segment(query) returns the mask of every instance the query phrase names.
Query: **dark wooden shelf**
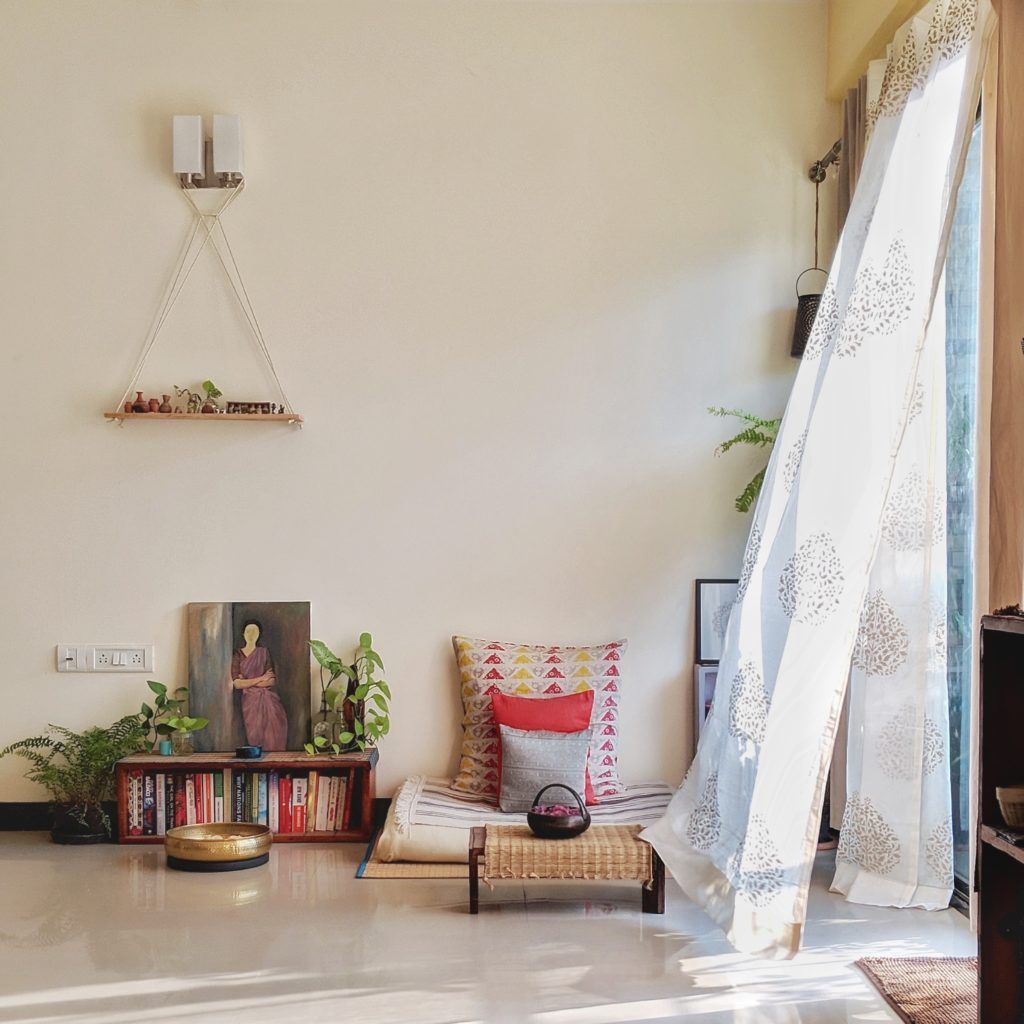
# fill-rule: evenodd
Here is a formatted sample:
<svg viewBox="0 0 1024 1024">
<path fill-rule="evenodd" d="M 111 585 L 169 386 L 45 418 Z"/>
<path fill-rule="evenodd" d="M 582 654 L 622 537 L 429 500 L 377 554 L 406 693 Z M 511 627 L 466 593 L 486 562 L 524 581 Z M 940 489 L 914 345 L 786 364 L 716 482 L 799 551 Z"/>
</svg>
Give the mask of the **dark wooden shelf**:
<svg viewBox="0 0 1024 1024">
<path fill-rule="evenodd" d="M 1024 847 L 1015 845 L 999 834 L 1001 830 L 992 826 L 982 825 L 979 832 L 981 842 L 1001 851 L 1024 865 Z"/>
<path fill-rule="evenodd" d="M 1016 1019 L 1022 981 L 1018 967 L 1018 941 L 1005 936 L 1003 927 L 1007 914 L 1019 908 L 1024 894 L 1024 849 L 998 833 L 1019 831 L 1004 826 L 996 794 L 997 787 L 1018 784 L 1024 777 L 1024 748 L 1017 730 L 1024 716 L 1024 616 L 985 616 L 982 620 L 980 651 L 979 736 L 979 769 L 977 783 L 977 848 L 975 885 L 978 892 L 979 1024 L 1003 1024 Z"/>
<path fill-rule="evenodd" d="M 346 830 L 274 833 L 273 842 L 326 842 L 367 841 L 372 833 L 375 795 L 375 768 L 380 754 L 375 747 L 364 751 L 332 755 L 309 755 L 304 752 L 268 752 L 258 759 L 237 758 L 233 753 L 199 753 L 184 755 L 134 754 L 118 762 L 115 768 L 118 809 L 118 836 L 121 843 L 150 845 L 163 844 L 165 837 L 156 835 L 130 835 L 128 828 L 128 776 L 131 771 L 168 774 L 183 774 L 223 771 L 221 770 L 267 772 L 275 770 L 301 775 L 314 771 L 327 774 L 350 771 L 354 802 L 351 827 Z"/>
</svg>

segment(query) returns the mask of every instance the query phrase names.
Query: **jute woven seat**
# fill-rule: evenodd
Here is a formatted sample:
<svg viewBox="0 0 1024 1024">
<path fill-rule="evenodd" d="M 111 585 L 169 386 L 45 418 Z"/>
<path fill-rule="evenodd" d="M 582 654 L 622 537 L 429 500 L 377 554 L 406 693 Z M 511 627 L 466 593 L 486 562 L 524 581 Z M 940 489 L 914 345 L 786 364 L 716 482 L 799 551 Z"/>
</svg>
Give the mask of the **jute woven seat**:
<svg viewBox="0 0 1024 1024">
<path fill-rule="evenodd" d="M 649 913 L 664 913 L 664 868 L 656 852 L 639 837 L 640 825 L 594 825 L 579 837 L 558 840 L 538 839 L 526 825 L 489 825 L 484 828 L 474 828 L 471 833 L 469 855 L 470 913 L 478 913 L 479 876 L 489 883 L 493 879 L 559 879 L 639 881 L 642 885 L 643 911 Z"/>
</svg>

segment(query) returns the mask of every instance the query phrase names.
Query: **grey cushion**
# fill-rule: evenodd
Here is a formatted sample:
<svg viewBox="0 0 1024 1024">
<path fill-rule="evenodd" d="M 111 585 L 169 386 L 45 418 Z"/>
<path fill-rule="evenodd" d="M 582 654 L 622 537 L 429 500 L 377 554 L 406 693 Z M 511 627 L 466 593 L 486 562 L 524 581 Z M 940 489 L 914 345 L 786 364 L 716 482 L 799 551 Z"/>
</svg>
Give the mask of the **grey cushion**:
<svg viewBox="0 0 1024 1024">
<path fill-rule="evenodd" d="M 502 747 L 502 766 L 499 796 L 500 810 L 507 812 L 522 812 L 529 811 L 538 792 L 547 784 L 560 783 L 569 786 L 582 796 L 584 792 L 587 755 L 591 740 L 590 729 L 570 733 L 545 731 L 521 730 L 500 724 L 499 728 Z M 563 790 L 551 790 L 544 798 L 545 803 L 573 803 L 572 796 Z"/>
</svg>

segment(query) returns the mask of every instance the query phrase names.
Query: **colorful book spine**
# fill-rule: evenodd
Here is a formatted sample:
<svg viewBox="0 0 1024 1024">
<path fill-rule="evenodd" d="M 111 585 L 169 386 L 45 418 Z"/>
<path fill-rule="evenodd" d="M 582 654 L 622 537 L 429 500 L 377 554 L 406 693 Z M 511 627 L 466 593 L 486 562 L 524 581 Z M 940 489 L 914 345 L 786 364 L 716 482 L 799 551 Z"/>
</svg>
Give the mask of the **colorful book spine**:
<svg viewBox="0 0 1024 1024">
<path fill-rule="evenodd" d="M 339 779 L 338 807 L 335 827 L 338 831 L 342 831 L 346 829 L 345 813 L 350 785 L 350 780 L 347 773 L 342 773 Z"/>
<path fill-rule="evenodd" d="M 142 834 L 148 836 L 154 836 L 156 832 L 156 813 L 155 776 L 151 773 L 145 773 L 143 777 L 143 811 Z"/>
<path fill-rule="evenodd" d="M 254 772 L 249 772 L 247 780 L 248 794 L 249 796 L 247 821 L 254 823 L 258 822 L 258 799 L 259 787 L 258 774 Z"/>
<path fill-rule="evenodd" d="M 337 819 L 339 787 L 340 779 L 338 775 L 332 775 L 330 778 L 328 794 L 328 806 L 325 826 L 325 830 L 331 832 L 335 831 Z"/>
<path fill-rule="evenodd" d="M 214 822 L 219 820 L 215 814 L 213 777 L 214 773 L 206 771 L 203 775 L 204 806 L 206 823 Z"/>
<path fill-rule="evenodd" d="M 288 833 L 292 831 L 291 810 L 291 795 L 292 779 L 290 775 L 285 774 L 280 777 L 279 784 L 279 832 Z"/>
<path fill-rule="evenodd" d="M 317 792 L 319 787 L 319 773 L 316 771 L 309 771 L 308 778 L 306 800 L 305 823 L 305 832 L 311 832 L 315 830 Z"/>
<path fill-rule="evenodd" d="M 222 771 L 222 790 L 224 806 L 224 815 L 222 820 L 226 822 L 233 820 L 232 815 L 232 772 L 230 768 L 224 768 Z"/>
<path fill-rule="evenodd" d="M 197 823 L 197 800 L 195 775 L 190 773 L 185 776 L 186 808 L 186 824 L 191 825 Z"/>
<path fill-rule="evenodd" d="M 187 794 L 186 779 L 185 775 L 179 775 L 175 777 L 175 826 L 178 827 L 187 824 Z"/>
<path fill-rule="evenodd" d="M 292 832 L 301 833 L 305 832 L 305 821 L 308 786 L 308 778 L 297 776 L 292 781 Z"/>
<path fill-rule="evenodd" d="M 268 776 L 266 772 L 260 772 L 258 775 L 259 782 L 258 787 L 258 811 L 257 816 L 254 820 L 258 823 L 264 825 L 268 825 L 269 821 L 268 804 Z"/>
<path fill-rule="evenodd" d="M 346 774 L 346 789 L 341 829 L 345 831 L 349 830 L 351 826 L 351 818 L 353 799 L 355 787 L 355 779 L 354 772 L 350 770 Z"/>
<path fill-rule="evenodd" d="M 224 810 L 224 801 L 223 774 L 219 772 L 213 774 L 212 781 L 213 788 L 214 816 L 213 820 L 216 822 L 221 822 L 225 821 Z"/>
<path fill-rule="evenodd" d="M 236 822 L 245 822 L 245 773 L 241 771 L 234 772 L 232 781 L 233 793 L 233 820 Z"/>
<path fill-rule="evenodd" d="M 156 823 L 156 836 L 165 836 L 167 827 L 166 778 L 165 773 L 157 773 L 155 777 Z"/>
<path fill-rule="evenodd" d="M 142 834 L 142 769 L 129 769 L 127 781 L 128 789 L 128 834 L 132 836 L 138 836 Z"/>
<path fill-rule="evenodd" d="M 327 830 L 327 825 L 331 787 L 331 776 L 320 774 L 318 778 L 318 785 L 315 809 L 315 816 L 314 831 L 323 832 Z"/>
<path fill-rule="evenodd" d="M 279 787 L 280 779 L 278 770 L 273 770 L 269 773 L 268 788 L 268 825 L 273 833 L 279 833 Z"/>
</svg>

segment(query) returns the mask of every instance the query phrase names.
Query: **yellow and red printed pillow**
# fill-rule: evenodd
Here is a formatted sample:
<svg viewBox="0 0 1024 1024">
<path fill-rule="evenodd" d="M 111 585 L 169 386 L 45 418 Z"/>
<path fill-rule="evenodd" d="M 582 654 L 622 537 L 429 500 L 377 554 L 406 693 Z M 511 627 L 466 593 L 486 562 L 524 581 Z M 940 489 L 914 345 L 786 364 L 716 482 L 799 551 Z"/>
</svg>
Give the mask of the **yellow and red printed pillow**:
<svg viewBox="0 0 1024 1024">
<path fill-rule="evenodd" d="M 621 663 L 627 647 L 626 639 L 589 647 L 525 645 L 453 636 L 464 710 L 462 748 L 458 774 L 452 783 L 454 789 L 496 801 L 499 786 L 498 763 L 500 741 L 492 710 L 491 695 L 496 692 L 514 696 L 548 698 L 588 690 L 595 692 L 591 721 L 592 739 L 590 773 L 596 799 L 617 795 L 623 790 L 618 774 L 619 699 L 622 682 Z"/>
</svg>

